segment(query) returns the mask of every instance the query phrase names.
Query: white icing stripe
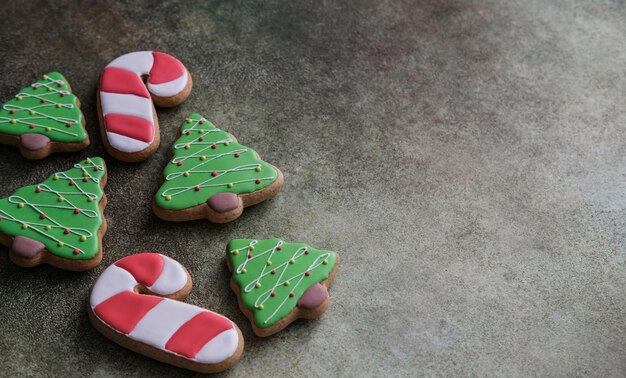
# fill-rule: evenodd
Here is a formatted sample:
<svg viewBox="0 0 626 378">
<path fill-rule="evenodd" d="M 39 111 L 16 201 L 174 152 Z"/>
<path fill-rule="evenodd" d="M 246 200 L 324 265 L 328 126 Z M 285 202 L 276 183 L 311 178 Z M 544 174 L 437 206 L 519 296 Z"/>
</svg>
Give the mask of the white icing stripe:
<svg viewBox="0 0 626 378">
<path fill-rule="evenodd" d="M 198 362 L 203 363 L 215 364 L 223 361 L 232 356 L 236 352 L 239 342 L 239 336 L 233 325 L 233 328 L 222 332 L 207 343 L 202 348 L 197 354 L 195 358 Z"/>
<path fill-rule="evenodd" d="M 168 299 L 164 299 L 145 315 L 129 335 L 130 338 L 164 350 L 167 342 L 171 337 L 182 325 L 201 312 L 207 311 L 201 308 L 181 302 Z"/>
<path fill-rule="evenodd" d="M 176 261 L 166 256 L 161 255 L 163 258 L 164 264 L 163 269 L 159 277 L 149 289 L 153 292 L 158 294 L 165 295 L 174 294 L 183 288 L 187 282 L 187 275 L 183 267 Z"/>
<path fill-rule="evenodd" d="M 129 115 L 145 119 L 154 125 L 153 116 L 153 107 L 151 99 L 146 98 L 130 94 L 121 94 L 104 92 L 100 92 L 100 96 L 102 111 L 103 115 L 110 114 L 118 114 Z"/>
<path fill-rule="evenodd" d="M 107 132 L 107 137 L 110 145 L 117 150 L 130 153 L 137 152 L 141 151 L 147 148 L 149 144 L 144 142 L 115 133 Z"/>
<path fill-rule="evenodd" d="M 115 265 L 111 265 L 103 272 L 96 282 L 92 290 L 90 300 L 90 305 L 93 308 L 102 302 L 119 293 L 125 291 L 132 291 L 137 284 L 137 282 L 133 276 L 127 271 Z"/>
<path fill-rule="evenodd" d="M 147 86 L 148 90 L 155 95 L 161 97 L 169 97 L 174 96 L 178 94 L 184 89 L 187 84 L 188 79 L 187 70 L 180 77 L 174 80 L 165 83 L 157 84 L 151 84 L 148 80 Z"/>
<path fill-rule="evenodd" d="M 139 52 L 134 52 L 123 55 L 117 58 L 107 65 L 107 67 L 117 67 L 126 69 L 131 71 L 140 76 L 149 74 L 154 62 L 152 51 L 137 51 Z"/>
</svg>

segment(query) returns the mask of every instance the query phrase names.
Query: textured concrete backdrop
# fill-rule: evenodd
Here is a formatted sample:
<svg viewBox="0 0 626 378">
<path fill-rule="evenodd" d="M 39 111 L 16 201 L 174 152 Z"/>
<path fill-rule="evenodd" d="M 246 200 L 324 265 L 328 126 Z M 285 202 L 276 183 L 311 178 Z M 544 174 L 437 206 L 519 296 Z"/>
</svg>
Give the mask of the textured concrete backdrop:
<svg viewBox="0 0 626 378">
<path fill-rule="evenodd" d="M 0 147 L 1 197 L 20 186 L 35 183 L 87 156 L 104 155 L 110 168 L 106 214 L 110 228 L 104 239 L 104 264 L 89 272 L 76 274 L 45 266 L 25 270 L 10 263 L 6 248 L 0 247 L 0 375 L 177 376 L 188 373 L 135 354 L 105 339 L 87 321 L 86 304 L 87 291 L 105 267 L 125 255 L 144 250 L 160 251 L 177 259 L 190 269 L 195 286 L 189 302 L 226 314 L 241 327 L 247 344 L 240 362 L 224 375 L 327 376 L 499 375 L 626 375 L 626 111 L 626 6 L 623 0 L 592 1 L 248 1 L 146 2 L 146 6 L 102 2 L 3 1 L 0 29 L 0 99 L 7 99 L 42 74 L 55 69 L 66 75 L 82 102 L 93 146 L 81 153 L 56 155 L 39 162 L 24 161 L 15 148 Z M 189 112 L 200 112 L 285 172 L 285 186 L 276 198 L 246 211 L 240 219 L 226 226 L 200 221 L 176 224 L 157 220 L 149 208 L 178 125 Z M 320 320 L 298 322 L 274 337 L 255 338 L 230 289 L 223 251 L 230 238 L 277 236 L 339 251 L 343 262 L 331 291 L 332 306 Z M 194 77 L 194 89 L 188 101 L 177 108 L 159 110 L 162 144 L 155 156 L 142 164 L 123 164 L 106 157 L 97 129 L 95 89 L 100 70 L 119 54 L 142 49 L 163 50 L 183 60 Z"/>
</svg>

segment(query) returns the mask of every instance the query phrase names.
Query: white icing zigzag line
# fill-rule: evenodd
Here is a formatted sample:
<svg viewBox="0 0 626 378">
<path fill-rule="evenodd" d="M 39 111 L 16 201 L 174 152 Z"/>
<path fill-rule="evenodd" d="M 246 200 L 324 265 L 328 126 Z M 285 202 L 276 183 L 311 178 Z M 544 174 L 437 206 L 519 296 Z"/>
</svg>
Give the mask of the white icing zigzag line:
<svg viewBox="0 0 626 378">
<path fill-rule="evenodd" d="M 47 84 L 52 83 L 63 85 L 66 83 L 61 80 L 53 80 L 46 76 L 43 77 L 48 81 L 31 84 L 31 87 L 37 89 L 41 86 L 48 88 L 48 92 L 41 95 L 37 95 L 20 92 L 15 97 L 19 100 L 26 98 L 36 98 L 45 102 L 40 105 L 29 108 L 11 104 L 7 104 L 3 105 L 3 109 L 9 111 L 28 111 L 30 115 L 38 115 L 39 117 L 16 118 L 0 117 L 0 123 L 18 123 L 45 129 L 47 131 L 55 131 L 67 135 L 76 136 L 79 134 L 38 124 L 31 122 L 40 119 L 50 119 L 63 124 L 77 124 L 79 120 L 63 117 L 54 117 L 32 109 L 52 107 L 62 107 L 68 109 L 74 108 L 74 104 L 63 104 L 44 98 L 47 96 L 54 94 L 68 95 L 72 92 L 62 90 L 58 90 Z"/>
<path fill-rule="evenodd" d="M 191 145 L 208 145 L 208 146 L 187 156 L 178 157 L 173 159 L 171 163 L 177 163 L 180 161 L 184 161 L 190 158 L 201 156 L 208 156 L 200 154 L 209 149 L 214 145 L 220 144 L 229 143 L 233 141 L 233 140 L 229 138 L 223 140 L 207 143 L 199 142 L 197 143 L 194 141 L 187 143 L 181 144 L 177 144 L 175 147 L 176 150 L 183 148 L 189 149 Z M 245 152 L 248 150 L 243 148 L 240 152 Z M 238 153 L 237 151 L 233 151 L 232 154 Z M 210 156 L 217 156 L 215 155 L 207 155 Z"/>
<path fill-rule="evenodd" d="M 193 189 L 197 187 L 201 188 L 223 186 L 228 185 L 223 183 L 219 184 L 208 184 L 208 183 L 221 177 L 222 176 L 232 172 L 251 170 L 256 170 L 258 164 L 248 164 L 226 170 L 216 171 L 203 171 L 205 173 L 217 172 L 217 175 L 210 178 L 194 186 L 184 187 L 175 187 L 169 188 L 163 192 L 163 196 L 169 195 L 174 196 Z M 243 180 L 233 181 L 229 184 L 237 184 L 239 183 L 256 181 L 257 179 L 245 179 L 241 179 Z M 257 178 L 260 180 L 266 180 L 273 179 L 273 177 L 266 177 L 262 178 Z M 202 171 L 198 171 L 194 173 L 201 173 Z M 190 173 L 192 171 L 187 171 Z"/>
<path fill-rule="evenodd" d="M 218 154 L 206 155 L 201 155 L 209 159 L 204 161 L 201 163 L 196 165 L 186 172 L 190 173 L 210 173 L 213 171 L 195 171 L 195 169 L 201 166 L 219 158 L 226 155 L 233 155 L 237 153 L 243 153 L 248 150 L 241 149 L 240 150 L 236 150 L 228 152 Z M 175 172 L 166 176 L 166 180 L 169 180 L 177 178 L 184 174 L 185 172 Z M 171 161 L 176 164 L 178 161 L 182 161 L 197 154 L 194 154 L 179 160 L 176 158 Z"/>
<path fill-rule="evenodd" d="M 69 228 L 62 225 L 52 218 L 46 215 L 46 219 L 53 223 L 54 226 L 47 224 L 23 221 L 0 209 L 0 211 L 3 215 L 2 220 L 17 222 L 28 228 L 32 227 L 32 230 L 57 242 L 59 247 L 66 246 L 82 254 L 85 254 L 81 249 L 71 244 L 66 243 L 55 237 L 37 228 L 37 226 L 46 230 L 57 229 L 69 230 L 70 233 L 78 235 L 81 237 L 89 238 L 94 236 L 91 231 L 81 228 Z M 80 213 L 90 218 L 98 217 L 98 213 L 92 210 L 86 209 L 81 209 L 77 207 L 58 206 L 42 204 L 34 204 L 29 202 L 22 197 L 18 196 L 11 196 L 7 199 L 10 203 L 27 205 L 32 208 L 41 215 L 45 213 L 38 208 L 55 208 L 72 210 L 79 209 Z M 86 192 L 75 182 L 78 178 L 70 177 L 63 172 L 58 172 L 53 176 L 55 180 L 60 179 L 74 181 L 74 185 L 80 193 L 58 192 L 51 189 L 46 185 L 39 185 L 38 189 L 47 188 L 46 192 L 57 194 L 62 202 L 66 201 L 73 206 L 71 202 L 66 200 L 61 194 L 82 195 L 86 196 L 90 202 L 98 198 L 98 196 L 92 193 Z M 76 163 L 73 168 L 78 168 L 83 170 L 83 178 L 87 178 L 95 183 L 99 183 L 99 179 L 92 176 L 87 171 L 81 163 Z M 97 168 L 102 171 L 103 166 L 96 165 L 92 160 L 86 160 L 92 166 L 89 168 Z"/>
<path fill-rule="evenodd" d="M 297 259 L 304 255 L 309 248 L 305 246 L 295 251 L 291 259 L 278 266 L 271 268 L 266 272 L 268 265 L 264 264 L 263 269 L 258 277 L 244 288 L 244 293 L 249 293 L 256 288 L 257 283 L 264 277 L 271 274 L 272 269 L 277 273 L 279 269 L 284 268 L 281 272 L 276 282 L 273 287 L 259 295 L 254 305 L 257 309 L 259 305 L 263 305 L 271 296 L 275 289 L 295 279 L 298 279 L 290 291 L 293 292 L 297 288 L 304 278 L 306 273 L 311 271 L 324 264 L 324 261 L 332 254 L 328 253 L 319 255 L 310 265 L 306 270 L 289 278 L 283 280 L 291 261 L 297 261 Z M 248 262 L 265 255 L 269 252 L 271 254 L 266 258 L 266 262 L 271 260 L 271 258 L 278 249 L 278 247 L 282 247 L 284 241 L 280 240 L 274 247 L 248 258 L 236 268 L 236 274 L 241 274 Z M 276 309 L 263 323 L 267 324 L 283 306 L 290 297 L 287 295 Z M 239 252 L 243 250 L 250 250 L 250 247 L 254 247 L 259 241 L 253 239 L 248 246 L 232 250 L 231 253 L 235 251 Z"/>
</svg>

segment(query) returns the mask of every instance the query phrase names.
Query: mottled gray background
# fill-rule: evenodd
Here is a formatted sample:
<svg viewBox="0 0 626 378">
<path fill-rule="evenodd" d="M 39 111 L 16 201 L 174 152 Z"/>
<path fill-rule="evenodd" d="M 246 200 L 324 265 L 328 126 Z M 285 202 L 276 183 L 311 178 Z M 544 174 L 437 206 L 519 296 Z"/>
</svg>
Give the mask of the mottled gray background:
<svg viewBox="0 0 626 378">
<path fill-rule="evenodd" d="M 69 273 L 47 266 L 23 270 L 10 262 L 4 247 L 0 247 L 0 375 L 65 376 L 180 376 L 188 373 L 127 351 L 99 335 L 85 315 L 88 289 L 105 267 L 127 254 L 145 250 L 159 251 L 177 259 L 190 269 L 195 286 L 189 302 L 226 314 L 241 327 L 247 344 L 240 362 L 225 375 L 306 376 L 519 375 L 626 375 L 626 79 L 626 4 L 622 1 L 254 1 L 146 2 L 145 6 L 123 3 L 4 1 L 0 10 L 0 98 L 7 99 L 42 74 L 55 69 L 66 75 L 82 102 L 93 146 L 81 153 L 53 156 L 39 162 L 25 161 L 14 148 L 0 147 L 1 196 L 8 196 L 17 187 L 37 182 L 87 156 L 105 156 L 110 170 L 106 215 L 110 228 L 104 239 L 104 263 L 89 273 Z M 178 124 L 189 112 L 200 112 L 285 172 L 285 186 L 276 198 L 246 211 L 240 219 L 226 226 L 202 221 L 174 224 L 159 220 L 151 213 L 150 204 Z M 280 334 L 264 339 L 255 337 L 229 289 L 223 251 L 230 238 L 278 236 L 341 252 L 342 264 L 331 290 L 331 307 L 319 321 L 298 321 Z M 122 164 L 106 157 L 97 129 L 95 91 L 98 74 L 110 60 L 128 51 L 158 49 L 182 59 L 194 77 L 194 89 L 188 101 L 177 108 L 159 110 L 162 145 L 152 158 L 141 164 Z"/>
</svg>

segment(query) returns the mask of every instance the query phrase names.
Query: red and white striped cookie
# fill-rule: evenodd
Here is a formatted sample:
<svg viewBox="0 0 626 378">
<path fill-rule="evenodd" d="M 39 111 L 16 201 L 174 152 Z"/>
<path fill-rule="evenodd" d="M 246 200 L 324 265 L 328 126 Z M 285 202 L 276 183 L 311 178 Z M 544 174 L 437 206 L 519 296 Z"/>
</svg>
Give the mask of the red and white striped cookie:
<svg viewBox="0 0 626 378">
<path fill-rule="evenodd" d="M 122 55 L 107 65 L 101 75 L 98 93 L 98 106 L 100 118 L 101 132 L 107 151 L 117 159 L 125 161 L 143 161 L 154 152 L 160 143 L 158 122 L 153 103 L 163 107 L 176 106 L 185 100 L 191 91 L 192 83 L 191 77 L 185 66 L 177 59 L 165 53 L 148 51 L 140 51 Z"/>
<path fill-rule="evenodd" d="M 229 319 L 216 313 L 176 300 L 185 298 L 191 290 L 191 279 L 184 267 L 174 260 L 157 253 L 141 253 L 123 258 L 107 268 L 97 280 L 91 292 L 89 314 L 93 325 L 108 338 L 134 351 L 164 362 L 184 368 L 201 372 L 217 372 L 225 370 L 238 360 L 243 349 L 243 339 L 239 328 Z"/>
</svg>

